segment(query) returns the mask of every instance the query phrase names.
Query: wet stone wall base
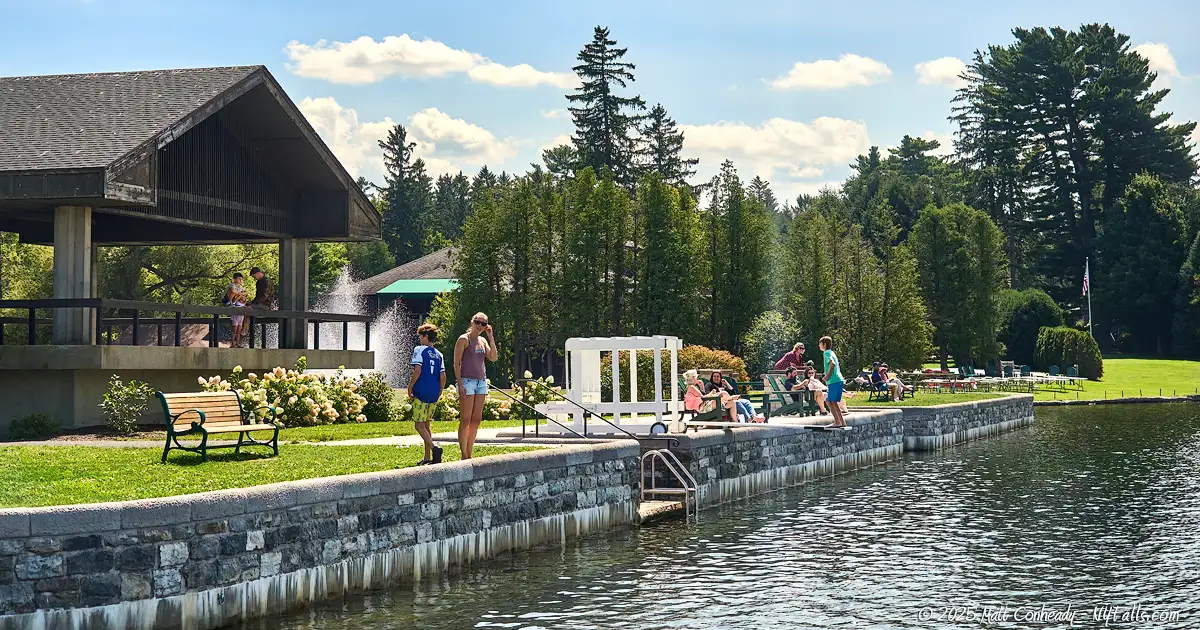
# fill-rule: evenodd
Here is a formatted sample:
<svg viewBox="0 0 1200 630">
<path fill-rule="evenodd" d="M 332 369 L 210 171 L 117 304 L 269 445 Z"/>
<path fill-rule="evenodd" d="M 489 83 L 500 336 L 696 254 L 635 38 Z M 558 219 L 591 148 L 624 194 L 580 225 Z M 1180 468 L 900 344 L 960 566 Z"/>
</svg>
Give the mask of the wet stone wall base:
<svg viewBox="0 0 1200 630">
<path fill-rule="evenodd" d="M 637 444 L 608 443 L 511 454 L 443 465 L 285 483 L 161 499 L 81 506 L 0 510 L 0 612 L 0 630 L 89 629 L 214 628 L 431 573 L 515 549 L 562 544 L 568 539 L 635 524 L 640 486 Z"/>
<path fill-rule="evenodd" d="M 697 481 L 699 505 L 705 507 L 762 493 L 901 457 L 904 449 L 902 414 L 897 410 L 887 410 L 850 419 L 853 430 L 826 432 L 783 423 L 728 431 L 709 430 L 681 437 L 679 447 L 673 449 Z"/>
<path fill-rule="evenodd" d="M 1009 431 L 1032 424 L 1034 420 L 1033 396 L 1029 394 L 1015 394 L 1002 398 L 925 407 L 902 407 L 903 414 L 905 451 L 928 451 L 949 447 L 955 444 Z"/>
</svg>

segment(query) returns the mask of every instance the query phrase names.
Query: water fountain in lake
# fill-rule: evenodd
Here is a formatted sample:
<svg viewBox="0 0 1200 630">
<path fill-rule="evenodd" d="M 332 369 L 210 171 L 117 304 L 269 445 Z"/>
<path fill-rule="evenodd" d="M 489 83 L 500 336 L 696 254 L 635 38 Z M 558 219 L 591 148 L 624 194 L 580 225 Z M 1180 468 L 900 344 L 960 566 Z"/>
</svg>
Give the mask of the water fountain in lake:
<svg viewBox="0 0 1200 630">
<path fill-rule="evenodd" d="M 415 330 L 419 323 L 416 316 L 408 312 L 399 299 L 373 315 L 371 323 L 370 349 L 375 353 L 375 371 L 383 372 L 393 386 L 405 385 L 410 371 L 409 362 L 416 339 Z M 312 310 L 316 312 L 351 314 L 372 314 L 371 298 L 356 291 L 348 269 L 344 267 L 330 292 L 316 300 Z M 331 323 L 320 326 L 320 348 L 325 349 L 341 349 L 343 342 L 343 329 L 340 323 Z M 360 350 L 364 348 L 365 326 L 359 323 L 351 323 L 349 327 L 349 350 Z M 313 327 L 308 326 L 309 347 L 313 346 Z M 346 370 L 356 375 L 368 370 Z"/>
</svg>

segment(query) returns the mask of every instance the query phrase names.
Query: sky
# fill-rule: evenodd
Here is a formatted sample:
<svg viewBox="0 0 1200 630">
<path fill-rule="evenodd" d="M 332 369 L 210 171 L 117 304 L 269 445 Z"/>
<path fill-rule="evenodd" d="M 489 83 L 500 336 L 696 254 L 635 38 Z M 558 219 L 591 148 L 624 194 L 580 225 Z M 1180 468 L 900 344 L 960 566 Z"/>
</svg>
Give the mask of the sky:
<svg viewBox="0 0 1200 630">
<path fill-rule="evenodd" d="M 840 183 L 850 172 L 848 164 L 871 146 L 894 147 L 905 134 L 939 140 L 949 151 L 954 127 L 948 120 L 958 74 L 977 49 L 1011 42 L 1011 28 L 1107 22 L 1126 35 L 1159 74 L 1159 85 L 1173 89 L 1164 104 L 1177 121 L 1200 120 L 1200 41 L 1193 35 L 1200 5 L 1183 1 L 1013 0 L 1002 3 L 967 3 L 939 0 L 828 2 L 757 0 L 726 1 L 616 0 L 587 4 L 557 0 L 439 2 L 267 0 L 0 0 L 0 76 L 13 76 L 265 64 L 350 172 L 383 183 L 379 141 L 393 124 L 404 124 L 431 173 L 476 172 L 483 164 L 495 171 L 525 172 L 547 147 L 566 142 L 573 130 L 565 96 L 578 82 L 570 69 L 597 25 L 606 26 L 637 69 L 628 93 L 640 94 L 650 106 L 660 102 L 685 132 L 685 154 L 700 159 L 698 182 L 714 174 L 724 159 L 731 159 L 745 180 L 762 175 L 782 200 Z"/>
</svg>

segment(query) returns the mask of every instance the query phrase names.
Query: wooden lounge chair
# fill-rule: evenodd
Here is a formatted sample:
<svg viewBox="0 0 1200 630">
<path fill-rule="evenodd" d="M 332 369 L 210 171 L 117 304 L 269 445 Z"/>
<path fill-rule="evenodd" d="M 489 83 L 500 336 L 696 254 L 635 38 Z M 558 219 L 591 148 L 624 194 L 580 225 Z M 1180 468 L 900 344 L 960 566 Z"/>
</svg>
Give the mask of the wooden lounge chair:
<svg viewBox="0 0 1200 630">
<path fill-rule="evenodd" d="M 815 415 L 818 410 L 814 393 L 808 390 L 789 391 L 783 385 L 783 380 L 780 375 L 772 374 L 765 375 L 770 391 L 764 390 L 768 418 L 773 415 L 777 416 L 798 414 L 802 416 Z"/>
</svg>

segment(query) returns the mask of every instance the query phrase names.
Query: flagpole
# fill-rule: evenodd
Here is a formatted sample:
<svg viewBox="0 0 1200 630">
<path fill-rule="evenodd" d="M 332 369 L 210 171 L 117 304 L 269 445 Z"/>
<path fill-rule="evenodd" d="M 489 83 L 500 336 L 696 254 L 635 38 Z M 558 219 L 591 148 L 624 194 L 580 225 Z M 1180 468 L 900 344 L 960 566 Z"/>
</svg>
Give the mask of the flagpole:
<svg viewBox="0 0 1200 630">
<path fill-rule="evenodd" d="M 1085 257 L 1085 278 L 1087 278 L 1087 292 L 1088 314 L 1089 335 L 1094 338 L 1092 327 L 1092 318 L 1091 295 L 1092 293 L 1090 285 L 1090 257 Z"/>
</svg>

